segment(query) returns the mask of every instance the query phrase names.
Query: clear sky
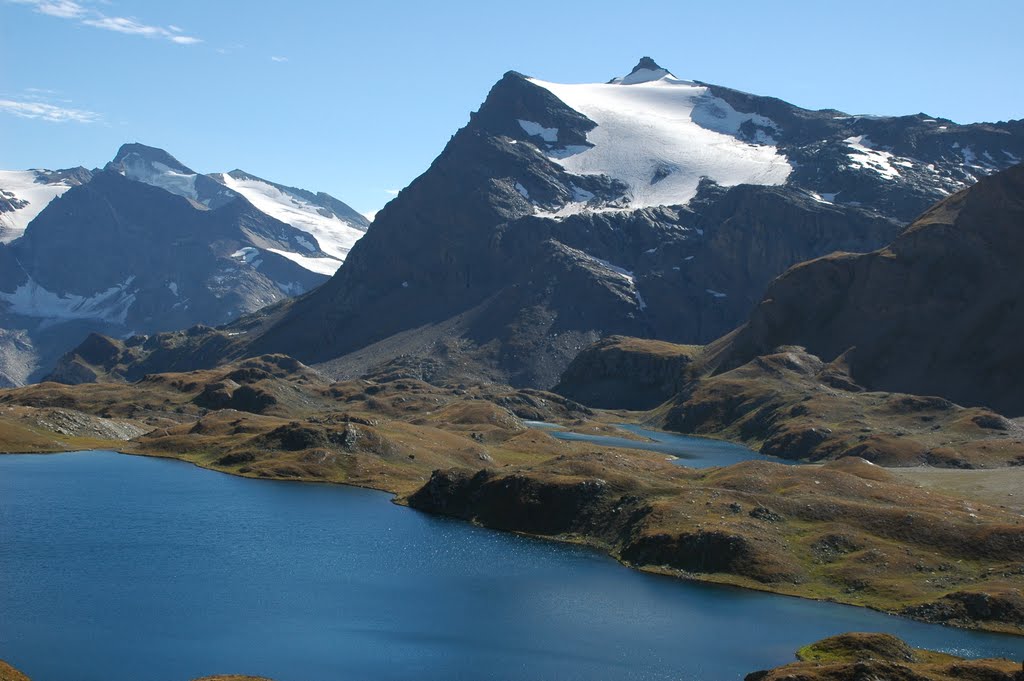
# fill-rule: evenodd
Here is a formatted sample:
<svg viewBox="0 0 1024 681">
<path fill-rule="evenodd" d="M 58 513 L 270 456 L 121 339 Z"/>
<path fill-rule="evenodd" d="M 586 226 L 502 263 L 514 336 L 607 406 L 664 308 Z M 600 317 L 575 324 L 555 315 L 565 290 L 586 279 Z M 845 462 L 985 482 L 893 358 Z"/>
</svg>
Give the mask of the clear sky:
<svg viewBox="0 0 1024 681">
<path fill-rule="evenodd" d="M 599 82 L 627 72 L 642 55 L 649 55 L 678 76 L 776 96 L 807 108 L 834 108 L 853 113 L 902 114 L 922 112 L 963 122 L 1024 118 L 1024 3 L 1019 0 L 839 2 L 829 0 L 616 2 L 544 0 L 423 2 L 300 0 L 261 3 L 250 0 L 0 0 L 0 168 L 103 166 L 122 142 L 135 141 L 164 148 L 198 172 L 242 169 L 271 180 L 330 193 L 370 214 L 422 171 L 481 102 L 492 84 L 508 69 L 559 82 Z"/>
</svg>

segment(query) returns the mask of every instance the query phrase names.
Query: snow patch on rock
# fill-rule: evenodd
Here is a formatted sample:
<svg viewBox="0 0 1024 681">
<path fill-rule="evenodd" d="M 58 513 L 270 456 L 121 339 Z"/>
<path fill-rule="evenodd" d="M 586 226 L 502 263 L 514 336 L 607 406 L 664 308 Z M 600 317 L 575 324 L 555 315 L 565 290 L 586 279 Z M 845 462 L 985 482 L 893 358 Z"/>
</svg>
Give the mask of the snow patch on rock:
<svg viewBox="0 0 1024 681">
<path fill-rule="evenodd" d="M 236 259 L 248 264 L 253 262 L 259 254 L 259 250 L 254 247 L 244 247 L 231 254 L 231 258 Z"/>
<path fill-rule="evenodd" d="M 542 126 L 538 123 L 526 120 L 518 119 L 519 126 L 529 135 L 541 137 L 545 141 L 551 143 L 557 143 L 559 128 L 547 128 Z"/>
<path fill-rule="evenodd" d="M 899 172 L 894 166 L 898 160 L 904 163 L 910 163 L 886 151 L 871 148 L 869 139 L 864 136 L 847 137 L 844 142 L 852 151 L 847 155 L 851 162 L 851 167 L 872 170 L 887 179 L 894 180 L 902 177 Z"/>
<path fill-rule="evenodd" d="M 583 251 L 576 251 L 582 256 L 604 269 L 622 278 L 631 290 L 636 300 L 638 308 L 642 311 L 646 309 L 647 305 L 636 285 L 635 277 L 633 272 L 587 253 Z"/>
</svg>

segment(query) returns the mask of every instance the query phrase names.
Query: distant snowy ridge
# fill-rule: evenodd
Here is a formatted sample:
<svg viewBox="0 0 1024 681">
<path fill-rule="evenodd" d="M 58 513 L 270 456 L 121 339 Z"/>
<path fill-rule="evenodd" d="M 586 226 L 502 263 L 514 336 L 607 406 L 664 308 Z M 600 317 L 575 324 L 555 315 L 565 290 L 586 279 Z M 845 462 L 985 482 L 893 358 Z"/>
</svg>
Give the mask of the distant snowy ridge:
<svg viewBox="0 0 1024 681">
<path fill-rule="evenodd" d="M 313 203 L 294 190 L 239 171 L 227 172 L 210 176 L 233 191 L 243 196 L 259 210 L 312 236 L 322 251 L 332 257 L 328 258 L 315 258 L 305 254 L 278 250 L 274 251 L 310 270 L 329 275 L 333 274 L 340 266 L 356 241 L 365 233 L 366 223 L 350 217 L 340 217 L 333 211 Z"/>
<path fill-rule="evenodd" d="M 338 269 L 356 241 L 364 234 L 368 221 L 344 203 L 328 195 L 285 186 L 236 170 L 226 173 L 200 174 L 185 166 L 164 150 L 135 143 L 124 145 L 110 166 L 126 178 L 153 186 L 189 199 L 197 209 L 215 209 L 242 197 L 263 213 L 298 230 L 308 236 L 294 238 L 287 248 L 266 248 L 313 272 L 329 276 Z"/>
<path fill-rule="evenodd" d="M 642 64 L 628 76 L 601 84 L 561 84 L 529 79 L 596 124 L 586 137 L 592 147 L 550 148 L 549 155 L 569 172 L 580 175 L 606 175 L 628 186 L 628 207 L 632 209 L 663 205 L 684 205 L 696 195 L 701 178 L 708 178 L 725 187 L 741 184 L 783 185 L 794 168 L 778 150 L 769 132 L 778 127 L 766 117 L 739 113 L 725 101 L 709 93 L 707 87 L 676 78 L 664 68 L 641 68 Z M 754 144 L 738 138 L 740 126 L 749 120 L 756 125 L 760 134 Z M 549 143 L 554 135 L 547 129 L 534 133 Z M 532 133 L 528 122 L 519 121 L 526 132 Z"/>
</svg>

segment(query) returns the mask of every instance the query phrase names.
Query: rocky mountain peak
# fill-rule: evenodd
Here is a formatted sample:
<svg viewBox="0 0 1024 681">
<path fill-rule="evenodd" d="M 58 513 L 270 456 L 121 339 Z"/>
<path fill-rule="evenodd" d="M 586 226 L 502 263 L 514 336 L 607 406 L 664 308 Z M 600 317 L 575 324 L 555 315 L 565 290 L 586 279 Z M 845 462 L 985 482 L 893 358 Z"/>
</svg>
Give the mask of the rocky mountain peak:
<svg viewBox="0 0 1024 681">
<path fill-rule="evenodd" d="M 138 143 L 126 143 L 121 146 L 109 166 L 114 166 L 114 169 L 127 175 L 131 168 L 139 167 L 140 163 L 151 166 L 155 164 L 160 164 L 171 170 L 183 174 L 195 175 L 195 171 L 187 167 L 166 151 L 162 149 Z"/>
<path fill-rule="evenodd" d="M 609 83 L 626 85 L 656 81 L 666 77 L 675 78 L 673 74 L 666 69 L 662 67 L 650 57 L 644 55 L 626 77 L 613 78 Z"/>
<path fill-rule="evenodd" d="M 165 150 L 136 143 L 129 143 L 121 146 L 113 161 L 107 164 L 105 170 L 121 174 L 128 179 L 150 185 L 189 199 L 197 209 L 215 209 L 233 201 L 237 198 L 237 194 L 209 177 L 197 173 L 180 162 Z"/>
<path fill-rule="evenodd" d="M 632 74 L 642 70 L 651 70 L 655 71 L 660 70 L 665 70 L 650 57 L 648 56 L 644 56 L 639 60 L 638 64 L 634 67 L 630 73 Z"/>
</svg>

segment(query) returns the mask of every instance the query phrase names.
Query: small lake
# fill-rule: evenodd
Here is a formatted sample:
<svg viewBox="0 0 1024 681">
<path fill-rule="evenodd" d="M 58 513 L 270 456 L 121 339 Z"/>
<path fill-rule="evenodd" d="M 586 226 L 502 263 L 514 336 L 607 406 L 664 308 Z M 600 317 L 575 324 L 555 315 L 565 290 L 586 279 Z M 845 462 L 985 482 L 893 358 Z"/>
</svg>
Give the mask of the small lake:
<svg viewBox="0 0 1024 681">
<path fill-rule="evenodd" d="M 685 466 L 699 468 L 730 465 L 749 460 L 760 460 L 792 465 L 794 461 L 763 455 L 744 446 L 726 441 L 650 430 L 631 424 L 617 425 L 619 429 L 644 437 L 647 441 L 618 437 L 574 432 L 553 424 L 535 421 L 525 421 L 528 426 L 545 430 L 550 435 L 561 440 L 588 442 L 604 446 L 636 449 L 663 453 L 676 457 L 675 463 Z"/>
<path fill-rule="evenodd" d="M 282 681 L 400 680 L 664 680 L 721 681 L 792 660 L 795 648 L 828 635 L 852 630 L 891 632 L 916 645 L 974 656 L 1024 657 L 1024 639 L 925 625 L 856 608 L 686 582 L 629 570 L 594 551 L 487 530 L 393 505 L 386 494 L 348 487 L 248 480 L 200 469 L 180 462 L 98 452 L 44 456 L 0 456 L 0 655 L 38 681 L 183 681 L 214 672 L 260 674 Z"/>
</svg>

